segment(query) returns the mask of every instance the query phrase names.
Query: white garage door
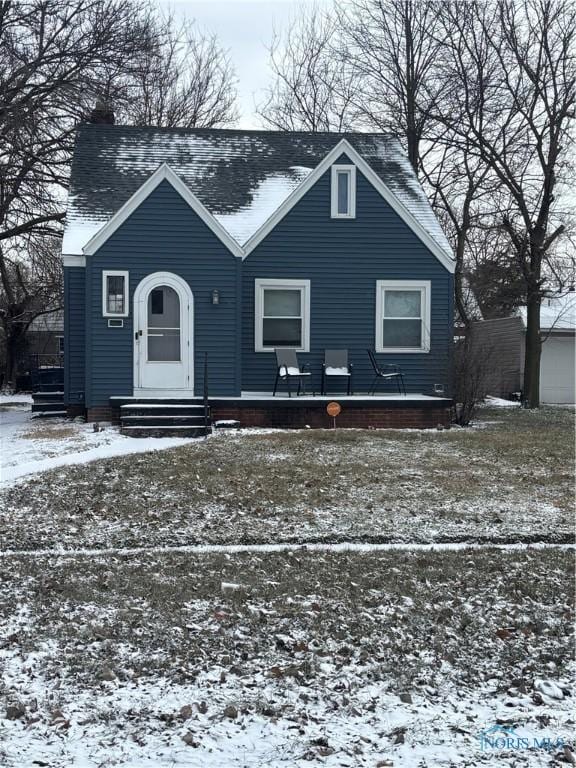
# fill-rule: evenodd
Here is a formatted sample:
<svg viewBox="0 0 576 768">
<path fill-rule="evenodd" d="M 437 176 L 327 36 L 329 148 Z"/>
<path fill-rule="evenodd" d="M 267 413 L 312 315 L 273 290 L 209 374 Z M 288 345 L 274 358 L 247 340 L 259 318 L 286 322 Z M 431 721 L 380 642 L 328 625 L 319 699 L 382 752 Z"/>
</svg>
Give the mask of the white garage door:
<svg viewBox="0 0 576 768">
<path fill-rule="evenodd" d="M 565 337 L 556 338 L 550 337 L 544 342 L 542 350 L 540 384 L 542 403 L 568 403 L 572 404 L 576 402 L 575 361 L 575 338 Z"/>
</svg>

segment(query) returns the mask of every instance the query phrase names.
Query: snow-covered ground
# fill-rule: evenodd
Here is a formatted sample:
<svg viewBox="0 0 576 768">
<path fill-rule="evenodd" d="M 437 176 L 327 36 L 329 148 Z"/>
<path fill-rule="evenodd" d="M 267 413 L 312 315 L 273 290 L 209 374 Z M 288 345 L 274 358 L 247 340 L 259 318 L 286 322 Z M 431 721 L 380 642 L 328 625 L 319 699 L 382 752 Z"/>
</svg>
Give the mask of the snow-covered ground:
<svg viewBox="0 0 576 768">
<path fill-rule="evenodd" d="M 50 768 L 176 768 L 305 768 L 384 768 L 475 768 L 479 766 L 550 768 L 563 749 L 534 747 L 534 739 L 571 740 L 574 681 L 570 671 L 572 616 L 570 605 L 571 568 L 566 552 L 548 549 L 535 551 L 372 552 L 307 552 L 123 556 L 11 558 L 0 562 L 0 659 L 3 674 L 0 716 L 0 764 L 5 768 L 40 765 Z M 481 750 L 481 732 L 494 727 L 510 729 L 529 746 Z"/>
<path fill-rule="evenodd" d="M 537 710 L 530 695 L 499 696 L 488 686 L 475 697 L 459 695 L 457 691 L 442 697 L 416 696 L 409 706 L 378 683 L 366 684 L 351 697 L 338 691 L 338 679 L 330 679 L 327 663 L 325 679 L 314 686 L 296 686 L 280 698 L 264 672 L 250 681 L 255 690 L 245 699 L 241 708 L 225 703 L 246 697 L 239 680 L 221 684 L 221 667 L 202 672 L 193 683 L 182 685 L 165 678 L 151 682 L 100 685 L 95 691 L 76 693 L 67 700 L 63 711 L 56 707 L 53 713 L 31 713 L 32 724 L 8 723 L 0 732 L 8 740 L 0 748 L 4 768 L 41 765 L 51 768 L 100 768 L 106 766 L 165 768 L 293 768 L 297 766 L 355 767 L 434 768 L 475 767 L 489 760 L 496 766 L 528 765 L 534 768 L 562 765 L 553 758 L 562 754 L 563 749 L 481 750 L 480 733 L 497 722 L 514 723 L 514 734 L 532 744 L 545 738 L 570 743 L 570 708 L 549 697 Z M 40 673 L 29 693 L 41 696 L 47 686 Z M 275 714 L 279 703 L 291 712 L 286 718 Z M 274 702 L 266 714 L 254 711 L 267 701 Z M 234 718 L 223 714 L 229 706 L 239 713 Z M 305 707 L 299 700 L 303 694 L 310 703 Z M 549 720 L 547 728 L 542 726 L 542 718 Z M 201 704 L 211 701 L 206 711 Z"/>
<path fill-rule="evenodd" d="M 160 450 L 185 444 L 192 440 L 179 438 L 130 438 L 120 434 L 118 428 L 103 424 L 100 431 L 95 432 L 92 424 L 79 423 L 58 418 L 32 419 L 29 396 L 15 395 L 3 395 L 0 400 L 0 486 L 7 486 L 19 478 L 62 466 L 86 463 L 109 457 Z"/>
<path fill-rule="evenodd" d="M 32 396 L 27 393 L 9 394 L 1 391 L 0 396 L 0 406 L 7 405 L 32 405 Z"/>
<path fill-rule="evenodd" d="M 503 398 L 492 396 L 487 396 L 483 404 L 484 407 L 506 407 L 519 408 L 521 404 L 517 401 L 509 400 Z"/>
<path fill-rule="evenodd" d="M 561 743 L 573 740 L 573 547 L 517 545 L 514 541 L 559 541 L 571 531 L 572 457 L 571 418 L 558 409 L 533 413 L 507 407 L 483 413 L 483 429 L 421 432 L 234 432 L 199 441 L 126 439 L 110 426 L 95 434 L 92 426 L 53 419 L 31 421 L 28 409 L 14 400 L 0 404 L 2 466 L 6 484 L 0 509 L 0 768 L 477 768 L 562 767 L 572 759 Z M 506 747 L 481 745 L 484 730 L 512 739 Z M 182 449 L 126 458 L 125 454 L 173 446 Z M 399 543 L 374 545 L 381 537 Z"/>
</svg>

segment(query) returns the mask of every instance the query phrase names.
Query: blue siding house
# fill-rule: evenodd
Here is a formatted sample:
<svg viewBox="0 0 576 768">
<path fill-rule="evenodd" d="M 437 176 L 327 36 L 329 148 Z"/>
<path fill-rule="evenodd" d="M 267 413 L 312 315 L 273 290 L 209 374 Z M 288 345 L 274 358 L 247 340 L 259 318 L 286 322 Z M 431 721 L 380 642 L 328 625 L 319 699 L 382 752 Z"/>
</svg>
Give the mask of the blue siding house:
<svg viewBox="0 0 576 768">
<path fill-rule="evenodd" d="M 447 240 L 396 138 L 378 134 L 323 134 L 204 129 L 186 130 L 87 124 L 78 128 L 71 178 L 63 247 L 65 299 L 65 403 L 70 413 L 86 412 L 90 419 L 114 418 L 120 406 L 192 403 L 208 391 L 213 414 L 249 423 L 325 424 L 312 410 L 328 400 L 311 396 L 319 391 L 325 350 L 346 349 L 353 368 L 353 397 L 337 396 L 356 417 L 347 425 L 433 425 L 446 420 L 450 382 L 453 310 L 453 257 Z M 308 370 L 306 397 L 288 400 L 285 388 L 271 398 L 277 367 L 275 349 L 296 349 L 299 365 Z M 369 396 L 375 373 L 366 350 L 373 350 L 380 364 L 400 367 L 408 395 L 398 396 L 392 386 Z"/>
</svg>

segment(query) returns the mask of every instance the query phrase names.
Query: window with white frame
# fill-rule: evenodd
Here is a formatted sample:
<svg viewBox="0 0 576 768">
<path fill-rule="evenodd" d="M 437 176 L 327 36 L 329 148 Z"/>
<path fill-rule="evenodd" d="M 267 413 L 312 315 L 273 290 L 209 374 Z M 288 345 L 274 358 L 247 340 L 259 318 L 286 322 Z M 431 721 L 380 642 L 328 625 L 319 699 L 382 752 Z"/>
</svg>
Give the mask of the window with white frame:
<svg viewBox="0 0 576 768">
<path fill-rule="evenodd" d="M 376 308 L 376 352 L 430 352 L 430 306 L 431 286 L 430 281 L 412 281 L 378 280 L 377 285 Z"/>
<path fill-rule="evenodd" d="M 106 317 L 128 317 L 128 279 L 129 273 L 126 271 L 109 270 L 103 272 L 103 315 Z"/>
<path fill-rule="evenodd" d="M 255 279 L 255 351 L 260 352 L 272 351 L 276 348 L 286 347 L 309 352 L 310 293 L 310 280 Z"/>
<path fill-rule="evenodd" d="M 356 214 L 356 167 L 353 165 L 333 165 L 331 173 L 331 218 L 355 218 Z"/>
</svg>

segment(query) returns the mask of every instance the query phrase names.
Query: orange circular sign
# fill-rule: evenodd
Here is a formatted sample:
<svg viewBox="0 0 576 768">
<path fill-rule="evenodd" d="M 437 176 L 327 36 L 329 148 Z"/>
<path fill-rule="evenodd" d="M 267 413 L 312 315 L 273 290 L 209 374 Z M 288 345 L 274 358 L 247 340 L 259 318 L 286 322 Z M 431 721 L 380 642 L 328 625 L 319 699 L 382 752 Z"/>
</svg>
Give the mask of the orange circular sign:
<svg viewBox="0 0 576 768">
<path fill-rule="evenodd" d="M 341 412 L 341 407 L 339 403 L 335 402 L 331 402 L 327 405 L 326 410 L 329 416 L 333 417 L 337 417 Z"/>
</svg>

